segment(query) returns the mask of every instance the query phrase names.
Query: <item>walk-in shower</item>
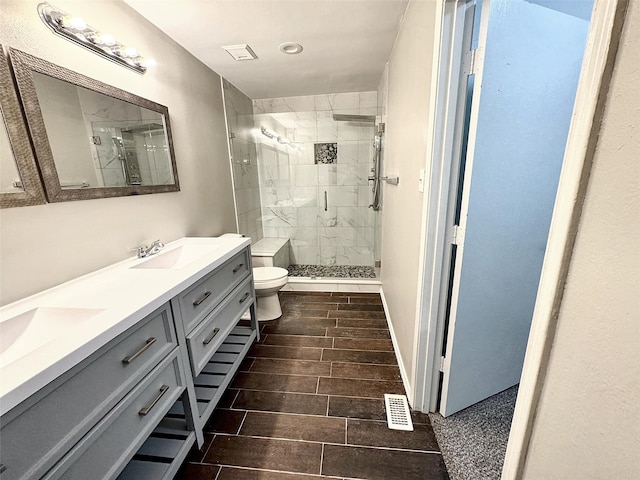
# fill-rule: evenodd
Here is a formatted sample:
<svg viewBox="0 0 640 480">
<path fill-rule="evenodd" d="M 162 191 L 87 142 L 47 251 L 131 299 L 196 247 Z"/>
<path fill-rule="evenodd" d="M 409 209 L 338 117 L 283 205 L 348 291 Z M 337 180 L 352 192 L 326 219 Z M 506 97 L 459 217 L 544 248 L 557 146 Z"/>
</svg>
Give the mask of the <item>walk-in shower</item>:
<svg viewBox="0 0 640 480">
<path fill-rule="evenodd" d="M 379 250 L 379 174 L 381 166 L 382 128 L 376 124 L 377 100 L 375 92 L 285 98 L 250 101 L 232 86 L 225 82 L 225 102 L 230 142 L 239 231 L 252 237 L 254 243 L 263 238 L 288 238 L 290 242 L 290 275 L 311 278 L 343 278 L 376 279 L 376 254 Z M 349 99 L 350 105 L 343 107 L 337 104 L 341 98 Z M 254 128 L 246 128 L 250 116 Z"/>
</svg>

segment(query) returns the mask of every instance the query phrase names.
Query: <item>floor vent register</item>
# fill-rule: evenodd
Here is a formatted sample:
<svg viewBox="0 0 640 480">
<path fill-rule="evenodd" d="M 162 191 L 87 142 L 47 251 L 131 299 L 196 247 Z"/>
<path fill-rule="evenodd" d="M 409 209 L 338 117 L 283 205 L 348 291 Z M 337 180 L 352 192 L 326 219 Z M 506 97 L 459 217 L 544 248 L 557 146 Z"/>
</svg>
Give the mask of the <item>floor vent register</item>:
<svg viewBox="0 0 640 480">
<path fill-rule="evenodd" d="M 388 428 L 396 430 L 413 431 L 413 425 L 406 395 L 388 394 L 384 394 L 385 405 L 387 416 Z"/>
</svg>

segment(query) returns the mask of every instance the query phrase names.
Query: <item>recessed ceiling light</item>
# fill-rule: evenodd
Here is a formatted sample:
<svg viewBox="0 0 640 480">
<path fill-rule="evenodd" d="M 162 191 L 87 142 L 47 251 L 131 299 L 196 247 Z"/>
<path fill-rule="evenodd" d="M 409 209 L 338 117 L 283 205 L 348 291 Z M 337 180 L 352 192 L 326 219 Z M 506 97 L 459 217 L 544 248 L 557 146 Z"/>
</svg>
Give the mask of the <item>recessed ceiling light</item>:
<svg viewBox="0 0 640 480">
<path fill-rule="evenodd" d="M 302 52 L 303 48 L 300 44 L 292 42 L 285 42 L 280 45 L 279 48 L 282 53 L 293 55 Z"/>
</svg>

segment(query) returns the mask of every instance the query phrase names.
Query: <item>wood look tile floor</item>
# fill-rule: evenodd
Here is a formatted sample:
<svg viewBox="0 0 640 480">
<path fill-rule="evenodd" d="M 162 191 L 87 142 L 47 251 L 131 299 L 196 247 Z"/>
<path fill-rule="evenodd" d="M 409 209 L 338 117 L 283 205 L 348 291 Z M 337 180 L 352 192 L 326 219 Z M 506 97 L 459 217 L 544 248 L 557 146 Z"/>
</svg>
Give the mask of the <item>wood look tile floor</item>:
<svg viewBox="0 0 640 480">
<path fill-rule="evenodd" d="M 380 298 L 378 294 L 280 292 L 283 315 L 280 319 L 261 324 L 261 339 L 251 349 L 206 427 L 204 447 L 192 451 L 177 478 L 182 480 L 317 480 L 321 478 L 371 480 L 443 480 L 449 477 L 427 414 L 412 412 L 414 432 L 406 432 L 387 429 L 383 393 L 405 394 Z"/>
</svg>

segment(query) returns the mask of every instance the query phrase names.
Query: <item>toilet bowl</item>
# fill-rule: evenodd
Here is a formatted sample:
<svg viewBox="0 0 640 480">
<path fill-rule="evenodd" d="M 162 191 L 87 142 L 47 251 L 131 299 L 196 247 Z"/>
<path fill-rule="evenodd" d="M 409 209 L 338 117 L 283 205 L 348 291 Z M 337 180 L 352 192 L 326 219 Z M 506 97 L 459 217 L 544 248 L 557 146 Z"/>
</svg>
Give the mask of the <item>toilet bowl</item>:
<svg viewBox="0 0 640 480">
<path fill-rule="evenodd" d="M 278 267 L 254 267 L 253 272 L 254 284 L 257 304 L 256 313 L 258 321 L 264 321 L 273 320 L 279 318 L 282 314 L 281 308 L 278 295 L 278 291 L 288 282 L 288 270 Z"/>
</svg>

